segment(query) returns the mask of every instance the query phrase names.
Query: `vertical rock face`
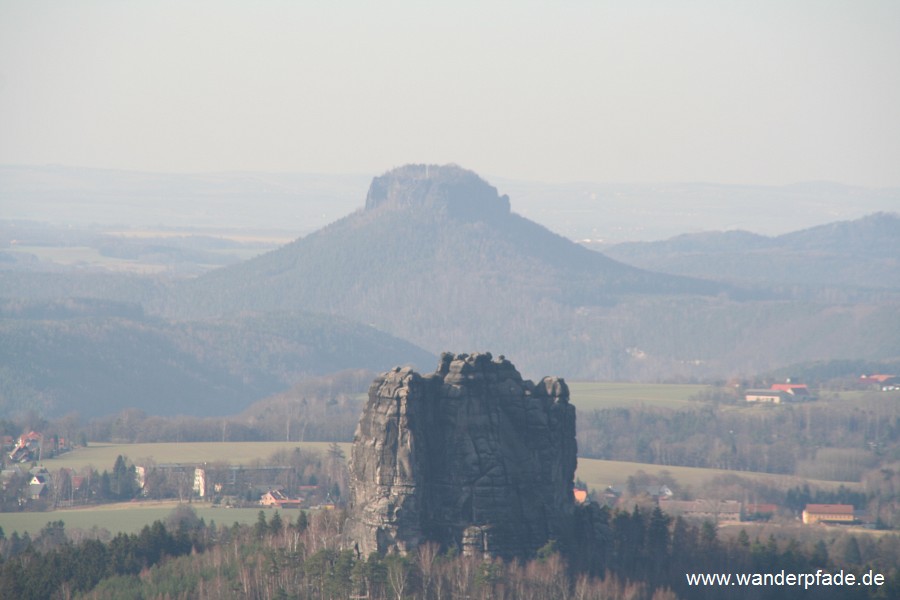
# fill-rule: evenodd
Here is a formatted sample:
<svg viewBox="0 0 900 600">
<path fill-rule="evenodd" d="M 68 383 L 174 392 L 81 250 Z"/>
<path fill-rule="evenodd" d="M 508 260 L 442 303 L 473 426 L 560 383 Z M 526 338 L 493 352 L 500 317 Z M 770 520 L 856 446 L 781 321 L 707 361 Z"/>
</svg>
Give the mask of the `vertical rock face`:
<svg viewBox="0 0 900 600">
<path fill-rule="evenodd" d="M 572 488 L 576 464 L 575 411 L 568 401 L 568 389 L 563 379 L 548 377 L 536 384 L 522 378 L 514 366 L 502 357 L 494 361 L 489 353 L 453 355 L 445 352 L 436 372 L 423 377 L 409 368 L 392 370 L 375 378 L 355 436 L 350 463 L 351 506 L 349 532 L 363 555 L 373 552 L 411 552 L 427 540 L 473 553 L 506 557 L 529 556 L 547 542 L 565 535 L 573 510 Z"/>
<path fill-rule="evenodd" d="M 456 219 L 465 221 L 502 219 L 510 215 L 510 203 L 507 195 L 500 196 L 496 188 L 490 185 L 474 173 L 454 165 L 409 165 L 392 170 L 374 179 L 367 194 L 365 209 L 371 211 L 383 208 L 424 208 L 436 213 L 444 213 Z"/>
</svg>

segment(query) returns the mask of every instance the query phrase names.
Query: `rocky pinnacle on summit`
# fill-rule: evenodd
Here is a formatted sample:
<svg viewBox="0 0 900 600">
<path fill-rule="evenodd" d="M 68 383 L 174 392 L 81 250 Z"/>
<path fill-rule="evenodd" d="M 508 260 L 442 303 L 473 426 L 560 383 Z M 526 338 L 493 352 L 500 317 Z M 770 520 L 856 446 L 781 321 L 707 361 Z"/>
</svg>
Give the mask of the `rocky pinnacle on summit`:
<svg viewBox="0 0 900 600">
<path fill-rule="evenodd" d="M 523 378 L 515 367 L 502 356 L 495 360 L 490 353 L 458 354 L 443 353 L 437 371 L 424 377 L 409 368 L 395 368 L 377 377 L 370 387 L 368 401 L 356 431 L 350 462 L 350 520 L 348 532 L 363 557 L 374 551 L 407 553 L 432 540 L 445 548 L 455 547 L 469 554 L 509 557 L 528 557 L 550 540 L 562 538 L 572 521 L 574 472 L 576 467 L 575 408 L 569 404 L 568 386 L 562 378 L 546 377 L 536 384 Z"/>
</svg>

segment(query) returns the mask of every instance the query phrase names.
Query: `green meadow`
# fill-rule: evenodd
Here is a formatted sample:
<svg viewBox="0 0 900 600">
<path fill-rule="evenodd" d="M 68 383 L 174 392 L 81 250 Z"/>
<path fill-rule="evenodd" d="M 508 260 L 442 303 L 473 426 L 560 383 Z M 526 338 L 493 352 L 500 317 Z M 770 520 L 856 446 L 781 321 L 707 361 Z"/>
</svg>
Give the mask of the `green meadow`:
<svg viewBox="0 0 900 600">
<path fill-rule="evenodd" d="M 118 456 L 122 455 L 138 465 L 142 459 L 151 459 L 158 464 L 186 463 L 195 464 L 222 462 L 233 465 L 252 465 L 263 462 L 278 451 L 292 451 L 296 448 L 306 451 L 317 452 L 325 452 L 329 446 L 329 442 L 199 442 L 172 443 L 143 443 L 129 444 L 93 443 L 57 457 L 43 461 L 43 465 L 52 471 L 62 468 L 72 468 L 77 470 L 87 466 L 92 466 L 99 471 L 111 470 Z M 345 455 L 349 455 L 351 443 L 339 443 Z"/>
<path fill-rule="evenodd" d="M 588 411 L 612 408 L 640 406 L 661 407 L 677 409 L 688 406 L 698 406 L 690 398 L 700 392 L 711 388 L 705 385 L 672 384 L 618 383 L 579 382 L 569 382 L 571 402 L 581 411 Z"/>
<path fill-rule="evenodd" d="M 789 475 L 780 475 L 764 473 L 688 467 L 592 459 L 578 458 L 578 466 L 576 476 L 593 488 L 601 491 L 611 484 L 625 484 L 629 477 L 641 471 L 650 475 L 657 475 L 665 470 L 683 487 L 690 487 L 696 494 L 713 478 L 722 475 L 735 475 L 748 479 L 765 482 L 778 487 L 787 488 L 808 483 L 813 487 L 836 488 L 842 485 L 851 488 L 859 488 L 859 483 L 805 479 Z"/>
<path fill-rule="evenodd" d="M 80 508 L 64 509 L 46 512 L 0 513 L 0 525 L 7 537 L 16 531 L 21 535 L 27 532 L 33 537 L 50 522 L 63 520 L 67 532 L 73 533 L 80 529 L 89 532 L 95 528 L 108 530 L 114 536 L 117 532 L 137 533 L 145 526 L 159 520 L 164 522 L 177 505 L 178 501 L 147 501 L 119 504 L 112 504 Z M 244 524 L 253 523 L 258 519 L 259 508 L 229 508 L 215 507 L 207 503 L 191 503 L 199 517 L 205 520 L 207 524 L 214 521 L 216 525 L 230 525 L 236 522 Z M 281 511 L 283 519 L 294 521 L 298 512 L 295 508 Z M 268 518 L 273 511 L 266 511 Z"/>
</svg>

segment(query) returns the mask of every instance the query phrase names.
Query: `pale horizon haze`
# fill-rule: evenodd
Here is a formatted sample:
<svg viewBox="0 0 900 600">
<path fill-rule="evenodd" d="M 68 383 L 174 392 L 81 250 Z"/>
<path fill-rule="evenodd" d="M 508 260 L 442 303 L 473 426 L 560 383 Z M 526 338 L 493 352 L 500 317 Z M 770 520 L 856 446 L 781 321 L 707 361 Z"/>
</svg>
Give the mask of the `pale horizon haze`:
<svg viewBox="0 0 900 600">
<path fill-rule="evenodd" d="M 23 2 L 0 0 L 0 164 L 73 166 L 167 172 L 246 171 L 377 174 L 404 163 L 455 163 L 490 176 L 537 181 L 651 182 L 698 181 L 732 184 L 781 185 L 804 181 L 830 181 L 870 187 L 900 187 L 900 1 L 633 2 L 339 2 Z"/>
</svg>

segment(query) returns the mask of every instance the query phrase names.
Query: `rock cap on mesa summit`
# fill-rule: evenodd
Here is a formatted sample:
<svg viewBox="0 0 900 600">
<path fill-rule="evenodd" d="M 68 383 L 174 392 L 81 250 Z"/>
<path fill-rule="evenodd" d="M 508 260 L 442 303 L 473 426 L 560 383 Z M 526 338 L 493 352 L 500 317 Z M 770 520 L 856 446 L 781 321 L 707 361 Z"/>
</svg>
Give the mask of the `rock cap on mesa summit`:
<svg viewBox="0 0 900 600">
<path fill-rule="evenodd" d="M 510 214 L 510 202 L 508 196 L 498 194 L 497 189 L 489 184 L 475 173 L 455 165 L 433 165 L 417 164 L 399 167 L 373 179 L 366 198 L 365 210 L 421 208 L 438 213 L 444 213 L 459 220 L 487 220 L 502 219 Z"/>
</svg>

